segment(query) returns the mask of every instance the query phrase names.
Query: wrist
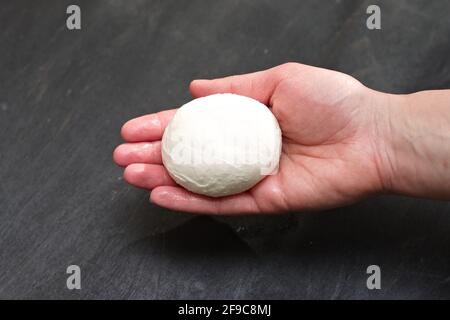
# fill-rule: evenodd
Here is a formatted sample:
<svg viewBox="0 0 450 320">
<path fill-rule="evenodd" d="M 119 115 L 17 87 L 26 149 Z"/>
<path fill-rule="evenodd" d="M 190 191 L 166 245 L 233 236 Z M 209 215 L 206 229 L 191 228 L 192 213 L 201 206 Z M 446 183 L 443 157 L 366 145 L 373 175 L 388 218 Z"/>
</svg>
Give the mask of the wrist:
<svg viewBox="0 0 450 320">
<path fill-rule="evenodd" d="M 369 108 L 370 110 L 372 127 L 371 134 L 371 139 L 373 147 L 374 161 L 379 180 L 378 189 L 380 193 L 397 193 L 398 189 L 396 176 L 400 173 L 397 162 L 398 156 L 396 153 L 396 143 L 392 140 L 394 136 L 398 135 L 398 114 L 406 102 L 405 96 L 389 94 L 371 90 Z"/>
<path fill-rule="evenodd" d="M 450 148 L 450 105 L 444 102 L 448 100 L 447 96 L 441 97 L 441 93 L 429 91 L 405 95 L 397 95 L 381 93 L 375 93 L 376 100 L 379 105 L 376 112 L 377 116 L 375 124 L 376 128 L 376 154 L 378 169 L 383 192 L 400 194 L 412 196 L 448 199 L 450 195 L 450 172 L 449 168 Z"/>
</svg>

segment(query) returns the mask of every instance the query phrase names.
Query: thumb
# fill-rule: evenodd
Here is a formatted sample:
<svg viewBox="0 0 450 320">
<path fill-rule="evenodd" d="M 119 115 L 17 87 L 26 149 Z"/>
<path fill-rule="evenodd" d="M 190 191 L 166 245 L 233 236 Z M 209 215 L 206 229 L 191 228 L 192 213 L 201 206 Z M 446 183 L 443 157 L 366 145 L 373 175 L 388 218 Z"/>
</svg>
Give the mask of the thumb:
<svg viewBox="0 0 450 320">
<path fill-rule="evenodd" d="M 246 96 L 257 100 L 264 104 L 269 104 L 272 95 L 278 84 L 282 79 L 284 74 L 283 65 L 277 67 L 257 72 L 247 74 L 230 76 L 228 77 L 210 80 L 195 80 L 190 83 L 190 91 L 193 97 L 196 98 L 218 93 L 232 93 Z"/>
</svg>

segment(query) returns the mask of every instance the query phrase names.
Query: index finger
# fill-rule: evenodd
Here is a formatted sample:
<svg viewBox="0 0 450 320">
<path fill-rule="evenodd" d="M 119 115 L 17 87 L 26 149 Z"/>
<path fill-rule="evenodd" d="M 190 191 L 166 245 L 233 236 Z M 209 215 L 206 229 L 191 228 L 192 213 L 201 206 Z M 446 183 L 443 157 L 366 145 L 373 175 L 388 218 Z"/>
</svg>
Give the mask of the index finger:
<svg viewBox="0 0 450 320">
<path fill-rule="evenodd" d="M 171 120 L 177 109 L 170 109 L 172 110 L 167 110 L 156 113 L 146 115 L 132 119 L 125 123 L 122 127 L 121 131 L 121 135 L 124 140 L 128 142 L 141 142 L 150 141 L 161 140 L 164 131 L 170 120 Z"/>
</svg>

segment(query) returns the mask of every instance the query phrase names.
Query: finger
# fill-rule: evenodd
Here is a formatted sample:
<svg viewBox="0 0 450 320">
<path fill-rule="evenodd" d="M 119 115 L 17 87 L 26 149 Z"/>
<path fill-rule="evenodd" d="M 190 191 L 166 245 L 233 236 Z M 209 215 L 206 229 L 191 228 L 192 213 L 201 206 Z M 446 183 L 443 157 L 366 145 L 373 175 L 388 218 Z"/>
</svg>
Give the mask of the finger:
<svg viewBox="0 0 450 320">
<path fill-rule="evenodd" d="M 123 139 L 128 142 L 141 142 L 150 141 L 161 140 L 164 131 L 167 125 L 172 118 L 176 111 L 176 109 L 169 110 L 163 111 L 160 112 L 143 116 L 130 120 L 124 124 L 121 130 L 121 134 Z"/>
<path fill-rule="evenodd" d="M 147 189 L 152 189 L 159 186 L 175 186 L 176 184 L 169 175 L 165 168 L 161 165 L 149 164 L 142 164 L 138 163 L 136 164 L 131 164 L 126 167 L 124 173 L 124 177 L 127 182 L 137 187 Z"/>
<path fill-rule="evenodd" d="M 171 210 L 191 213 L 204 214 L 227 215 L 240 214 L 261 213 L 253 197 L 248 192 L 221 198 L 212 198 L 192 193 L 180 187 L 166 186 L 156 187 L 151 193 L 150 198 L 151 202 Z"/>
<path fill-rule="evenodd" d="M 127 166 L 133 163 L 161 164 L 162 164 L 161 149 L 161 141 L 156 141 L 154 142 L 129 143 L 121 144 L 115 149 L 113 154 L 113 158 L 116 164 L 120 166 Z"/>
<path fill-rule="evenodd" d="M 193 97 L 200 97 L 218 93 L 234 93 L 250 97 L 259 101 L 264 104 L 268 105 L 270 103 L 270 99 L 276 87 L 286 74 L 283 70 L 287 68 L 281 66 L 262 71 L 247 74 L 231 76 L 223 78 L 210 80 L 195 80 L 190 83 L 190 90 Z"/>
</svg>

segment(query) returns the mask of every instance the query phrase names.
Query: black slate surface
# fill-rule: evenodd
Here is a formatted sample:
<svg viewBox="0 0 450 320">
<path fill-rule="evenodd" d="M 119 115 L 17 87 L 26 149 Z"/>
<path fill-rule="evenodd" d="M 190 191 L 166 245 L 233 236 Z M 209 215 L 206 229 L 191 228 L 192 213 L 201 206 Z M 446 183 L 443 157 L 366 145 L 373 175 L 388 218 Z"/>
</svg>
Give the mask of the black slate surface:
<svg viewBox="0 0 450 320">
<path fill-rule="evenodd" d="M 120 125 L 129 118 L 179 105 L 190 99 L 187 88 L 190 80 L 254 71 L 289 61 L 296 61 L 339 70 L 351 74 L 374 89 L 400 93 L 450 87 L 450 3 L 446 1 L 280 1 L 195 0 L 137 1 L 28 1 L 4 0 L 0 10 L 0 298 L 49 298 L 53 299 L 130 298 L 162 299 L 167 298 L 315 298 L 336 299 L 359 298 L 450 298 L 450 203 L 397 197 L 379 197 L 348 207 L 320 213 L 304 213 L 267 217 L 197 217 L 167 211 L 148 203 L 148 193 L 126 185 L 121 177 L 122 171 L 112 163 L 111 153 L 120 140 Z M 79 4 L 82 11 L 82 31 L 68 31 L 65 25 L 68 4 Z M 369 31 L 365 25 L 368 4 L 379 4 L 382 10 L 382 31 Z M 382 273 L 382 290 L 369 292 L 366 287 L 366 267 L 372 264 L 380 265 Z M 80 265 L 82 272 L 82 290 L 66 289 L 66 267 L 71 264 Z"/>
</svg>

